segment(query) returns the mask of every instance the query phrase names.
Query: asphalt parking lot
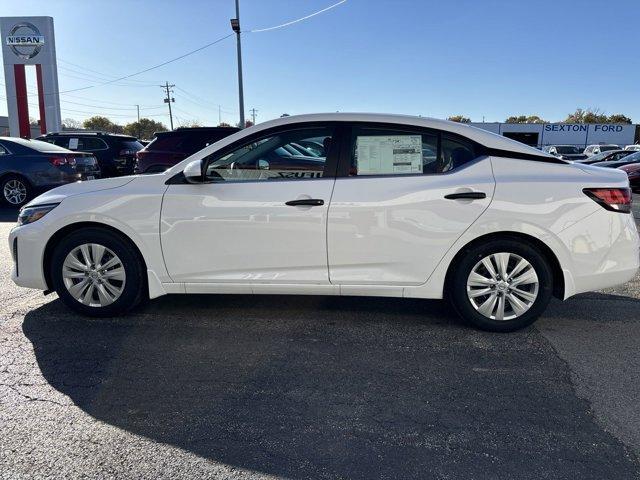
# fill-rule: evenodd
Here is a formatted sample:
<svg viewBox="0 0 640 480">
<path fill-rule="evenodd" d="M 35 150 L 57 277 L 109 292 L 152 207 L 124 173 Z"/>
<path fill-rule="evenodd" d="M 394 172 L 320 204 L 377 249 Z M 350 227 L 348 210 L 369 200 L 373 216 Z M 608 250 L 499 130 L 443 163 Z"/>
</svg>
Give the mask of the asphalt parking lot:
<svg viewBox="0 0 640 480">
<path fill-rule="evenodd" d="M 513 334 L 488 334 L 462 326 L 443 302 L 378 298 L 194 296 L 166 296 L 124 318 L 95 320 L 78 317 L 65 309 L 56 298 L 17 287 L 9 280 L 10 254 L 5 240 L 17 213 L 6 209 L 0 213 L 0 478 L 194 478 L 507 478 L 628 479 L 640 477 L 640 276 L 620 288 L 580 295 L 565 302 L 553 301 L 546 315 L 532 328 Z M 640 198 L 636 195 L 636 217 L 640 222 Z"/>
</svg>

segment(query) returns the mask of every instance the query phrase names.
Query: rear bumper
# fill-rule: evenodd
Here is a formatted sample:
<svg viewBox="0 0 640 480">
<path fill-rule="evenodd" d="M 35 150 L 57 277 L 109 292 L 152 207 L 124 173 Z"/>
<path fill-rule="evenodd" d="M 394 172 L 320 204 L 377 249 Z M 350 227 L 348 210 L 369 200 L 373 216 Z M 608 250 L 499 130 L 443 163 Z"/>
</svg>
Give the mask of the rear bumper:
<svg viewBox="0 0 640 480">
<path fill-rule="evenodd" d="M 570 253 L 572 265 L 563 265 L 565 281 L 565 298 L 580 293 L 602 289 L 622 284 L 632 279 L 637 273 L 640 266 L 640 240 L 633 215 L 616 213 L 601 209 L 588 217 L 561 232 L 559 237 Z"/>
</svg>

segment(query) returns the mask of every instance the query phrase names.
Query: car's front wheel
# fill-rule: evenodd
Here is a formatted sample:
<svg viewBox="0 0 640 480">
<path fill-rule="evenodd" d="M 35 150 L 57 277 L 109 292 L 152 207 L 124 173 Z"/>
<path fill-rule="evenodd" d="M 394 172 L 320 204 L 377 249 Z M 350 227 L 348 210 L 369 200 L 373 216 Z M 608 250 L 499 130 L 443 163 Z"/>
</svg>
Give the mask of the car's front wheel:
<svg viewBox="0 0 640 480">
<path fill-rule="evenodd" d="M 533 245 L 517 240 L 497 239 L 471 248 L 465 252 L 456 266 L 449 286 L 451 289 L 449 297 L 455 309 L 461 317 L 475 326 L 484 330 L 506 332 L 521 329 L 533 323 L 545 309 L 551 297 L 553 289 L 553 278 L 551 269 L 543 253 Z"/>
<path fill-rule="evenodd" d="M 144 297 L 145 285 L 144 276 L 145 272 L 143 264 L 127 239 L 116 233 L 100 228 L 87 228 L 73 232 L 62 240 L 54 250 L 51 263 L 51 276 L 54 288 L 62 301 L 73 310 L 85 315 L 102 317 L 122 315 L 136 306 Z"/>
</svg>

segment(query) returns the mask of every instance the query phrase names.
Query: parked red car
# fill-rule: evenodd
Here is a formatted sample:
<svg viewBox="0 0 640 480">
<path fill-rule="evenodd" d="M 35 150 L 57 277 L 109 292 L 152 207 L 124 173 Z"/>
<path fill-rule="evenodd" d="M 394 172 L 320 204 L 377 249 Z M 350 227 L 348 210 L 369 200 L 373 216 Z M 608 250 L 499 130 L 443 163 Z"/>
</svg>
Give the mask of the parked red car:
<svg viewBox="0 0 640 480">
<path fill-rule="evenodd" d="M 629 164 L 618 168 L 623 170 L 627 173 L 632 191 L 636 193 L 640 193 L 640 163 L 632 163 L 634 164 Z"/>
<path fill-rule="evenodd" d="M 179 128 L 173 131 L 155 133 L 155 139 L 137 153 L 134 168 L 134 173 L 156 173 L 164 171 L 209 145 L 240 130 L 234 127 L 195 127 L 193 128 Z"/>
</svg>

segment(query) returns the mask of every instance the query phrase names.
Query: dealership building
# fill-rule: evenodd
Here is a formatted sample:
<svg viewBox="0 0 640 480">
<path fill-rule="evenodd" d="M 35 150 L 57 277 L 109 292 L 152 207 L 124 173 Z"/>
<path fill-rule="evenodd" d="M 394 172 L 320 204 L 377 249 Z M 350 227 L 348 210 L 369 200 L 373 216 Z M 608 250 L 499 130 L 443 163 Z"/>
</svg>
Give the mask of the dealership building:
<svg viewBox="0 0 640 480">
<path fill-rule="evenodd" d="M 628 145 L 640 143 L 640 125 L 618 124 L 585 124 L 551 123 L 536 124 L 528 123 L 471 123 L 471 125 L 521 142 L 539 148 L 549 145 L 572 145 L 582 148 L 592 144 L 615 144 L 622 147 Z"/>
</svg>

